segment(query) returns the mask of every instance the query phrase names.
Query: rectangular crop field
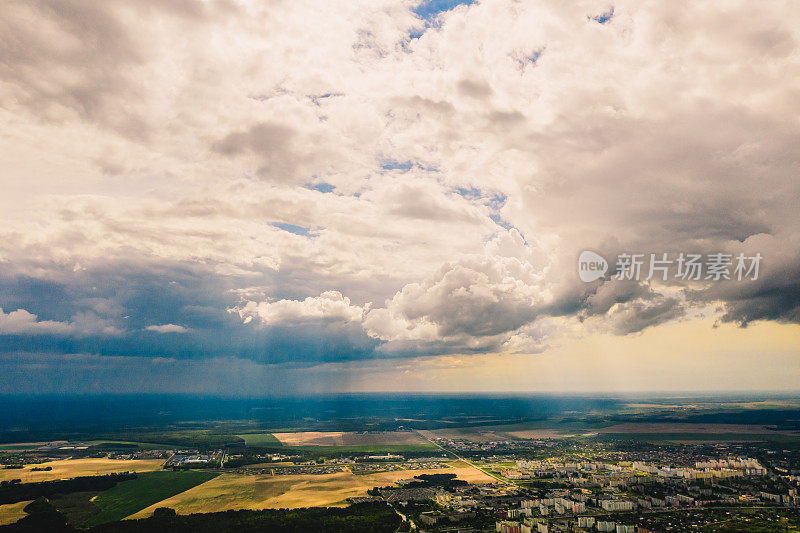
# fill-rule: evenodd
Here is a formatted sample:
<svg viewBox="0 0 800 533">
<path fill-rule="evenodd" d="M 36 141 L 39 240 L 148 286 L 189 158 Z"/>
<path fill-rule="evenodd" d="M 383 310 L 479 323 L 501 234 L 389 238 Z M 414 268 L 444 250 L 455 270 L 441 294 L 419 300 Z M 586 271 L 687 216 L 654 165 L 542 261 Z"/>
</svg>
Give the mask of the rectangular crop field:
<svg viewBox="0 0 800 533">
<path fill-rule="evenodd" d="M 246 434 L 239 434 L 238 437 L 244 439 L 246 446 L 261 447 L 278 447 L 282 446 L 282 442 L 271 433 L 250 433 Z"/>
<path fill-rule="evenodd" d="M 216 477 L 219 473 L 202 471 L 159 471 L 140 474 L 136 479 L 119 483 L 114 487 L 98 495 L 94 502 L 100 509 L 100 513 L 91 517 L 84 525 L 91 526 L 123 519 L 149 506 L 199 485 Z"/>
</svg>

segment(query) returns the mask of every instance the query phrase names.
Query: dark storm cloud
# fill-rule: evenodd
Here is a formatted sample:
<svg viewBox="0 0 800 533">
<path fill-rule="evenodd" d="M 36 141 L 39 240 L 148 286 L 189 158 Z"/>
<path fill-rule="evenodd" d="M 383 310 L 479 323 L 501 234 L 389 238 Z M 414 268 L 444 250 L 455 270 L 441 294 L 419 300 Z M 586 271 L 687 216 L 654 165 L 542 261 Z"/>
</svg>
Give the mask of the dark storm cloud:
<svg viewBox="0 0 800 533">
<path fill-rule="evenodd" d="M 676 298 L 666 298 L 645 283 L 609 277 L 590 284 L 574 283 L 557 296 L 554 302 L 541 308 L 540 314 L 544 316 L 564 317 L 573 316 L 582 321 L 591 318 L 602 318 L 607 321 L 610 331 L 617 335 L 625 335 L 638 332 L 648 327 L 672 320 L 685 314 L 684 304 Z"/>
<path fill-rule="evenodd" d="M 621 281 L 612 278 L 606 281 L 599 286 L 596 291 L 587 297 L 585 301 L 585 306 L 586 314 L 590 316 L 607 313 L 614 305 L 626 303 L 636 299 L 648 300 L 654 297 L 655 293 L 644 284 L 630 281 Z"/>
<path fill-rule="evenodd" d="M 648 327 L 654 326 L 683 316 L 685 312 L 678 299 L 659 297 L 649 301 L 639 300 L 624 304 L 616 308 L 608 315 L 614 332 L 619 335 L 626 335 L 639 332 Z"/>
<path fill-rule="evenodd" d="M 120 264 L 111 264 L 101 269 L 74 273 L 61 273 L 58 281 L 21 277 L 0 279 L 0 305 L 5 313 L 0 318 L 0 350 L 4 353 L 87 353 L 103 355 L 185 358 L 236 357 L 264 363 L 290 362 L 303 365 L 312 362 L 356 359 L 368 356 L 379 342 L 366 336 L 358 326 L 344 328 L 312 323 L 299 326 L 267 327 L 259 323 L 244 324 L 239 316 L 228 310 L 238 303 L 238 296 L 229 290 L 243 281 L 219 275 L 196 265 L 152 265 L 144 269 L 136 269 Z M 24 309 L 24 313 L 13 315 L 18 309 Z"/>
<path fill-rule="evenodd" d="M 799 194 L 794 163 L 800 157 L 798 132 L 786 125 L 783 117 L 762 114 L 755 110 L 733 110 L 719 102 L 699 101 L 685 106 L 691 111 L 676 111 L 667 118 L 634 119 L 626 114 L 610 117 L 593 115 L 565 117 L 557 127 L 547 132 L 548 137 L 531 136 L 529 149 L 538 150 L 552 178 L 539 183 L 530 202 L 544 207 L 534 212 L 543 225 L 560 227 L 570 224 L 614 235 L 624 229 L 627 246 L 652 249 L 669 248 L 695 243 L 717 246 L 727 240 L 742 241 L 753 235 L 781 230 L 774 221 L 790 214 L 786 200 Z M 572 162 L 567 168 L 562 165 L 567 160 Z"/>
<path fill-rule="evenodd" d="M 720 319 L 725 322 L 732 322 L 745 326 L 749 323 L 760 320 L 767 320 L 788 323 L 800 323 L 800 257 L 782 257 L 777 254 L 771 257 L 767 255 L 765 260 L 773 263 L 764 265 L 758 279 L 744 282 L 730 281 L 724 282 L 705 291 L 690 291 L 688 296 L 699 301 L 722 301 L 725 305 L 725 312 Z"/>
</svg>

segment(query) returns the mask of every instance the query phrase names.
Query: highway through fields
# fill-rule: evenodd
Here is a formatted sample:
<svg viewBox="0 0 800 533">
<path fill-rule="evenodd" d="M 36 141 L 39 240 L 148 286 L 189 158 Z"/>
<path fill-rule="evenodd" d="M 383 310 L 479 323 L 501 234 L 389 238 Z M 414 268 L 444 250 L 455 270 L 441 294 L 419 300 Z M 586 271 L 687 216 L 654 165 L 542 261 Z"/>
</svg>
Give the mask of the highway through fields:
<svg viewBox="0 0 800 533">
<path fill-rule="evenodd" d="M 517 483 L 505 479 L 493 473 L 479 467 L 471 461 L 466 459 L 453 451 L 446 448 L 426 436 L 417 430 L 414 430 L 419 436 L 437 447 L 447 454 L 449 454 L 473 468 L 474 468 L 506 485 L 519 486 Z"/>
</svg>

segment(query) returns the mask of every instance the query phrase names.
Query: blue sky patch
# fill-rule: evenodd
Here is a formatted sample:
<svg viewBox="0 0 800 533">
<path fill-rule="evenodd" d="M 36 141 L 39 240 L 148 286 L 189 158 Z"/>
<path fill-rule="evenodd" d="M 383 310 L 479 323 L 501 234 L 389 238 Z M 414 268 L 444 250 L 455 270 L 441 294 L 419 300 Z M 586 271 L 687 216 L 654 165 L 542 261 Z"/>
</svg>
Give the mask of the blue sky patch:
<svg viewBox="0 0 800 533">
<path fill-rule="evenodd" d="M 411 10 L 412 12 L 425 21 L 425 28 L 416 28 L 407 34 L 411 40 L 420 38 L 428 28 L 437 27 L 441 24 L 437 20 L 440 14 L 450 11 L 461 5 L 473 5 L 477 0 L 424 0 Z"/>
<path fill-rule="evenodd" d="M 430 21 L 437 17 L 441 13 L 449 11 L 460 5 L 470 5 L 476 2 L 474 0 L 430 0 L 422 2 L 413 9 L 412 11 L 421 18 Z"/>
<path fill-rule="evenodd" d="M 318 183 L 310 183 L 305 185 L 305 188 L 318 191 L 324 193 L 328 193 L 332 192 L 335 188 L 335 186 L 331 184 L 324 182 Z"/>
<path fill-rule="evenodd" d="M 500 226 L 507 230 L 514 228 L 514 226 L 502 219 L 501 215 L 494 213 L 489 215 L 492 221 L 499 226 Z"/>
<path fill-rule="evenodd" d="M 608 11 L 596 16 L 590 17 L 591 19 L 600 24 L 605 24 L 613 18 L 614 14 L 614 6 L 612 6 Z"/>
<path fill-rule="evenodd" d="M 539 59 L 544 51 L 544 48 L 541 48 L 532 52 L 530 55 L 524 57 L 524 60 L 532 64 L 536 64 Z"/>
<path fill-rule="evenodd" d="M 310 228 L 287 223 L 279 222 L 273 222 L 271 225 L 277 228 L 297 235 L 309 237 L 310 235 Z"/>
<path fill-rule="evenodd" d="M 477 200 L 482 198 L 483 194 L 481 190 L 475 187 L 457 187 L 455 190 L 456 193 L 465 198 L 471 200 Z"/>
<path fill-rule="evenodd" d="M 489 194 L 479 188 L 472 186 L 467 187 L 456 187 L 454 190 L 457 194 L 471 201 L 479 201 L 484 205 L 495 211 L 503 207 L 507 200 L 507 196 L 502 193 L 497 193 Z"/>
<path fill-rule="evenodd" d="M 410 170 L 413 166 L 413 164 L 410 160 L 406 161 L 386 160 L 381 164 L 381 168 L 385 170 L 401 170 L 406 171 Z"/>
</svg>

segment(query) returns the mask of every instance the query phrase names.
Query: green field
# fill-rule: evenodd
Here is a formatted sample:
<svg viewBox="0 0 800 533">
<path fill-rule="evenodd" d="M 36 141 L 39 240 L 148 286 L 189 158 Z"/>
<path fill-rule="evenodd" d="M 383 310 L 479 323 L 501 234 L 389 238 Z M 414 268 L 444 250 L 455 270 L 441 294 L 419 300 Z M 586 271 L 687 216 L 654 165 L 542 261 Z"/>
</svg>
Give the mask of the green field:
<svg viewBox="0 0 800 533">
<path fill-rule="evenodd" d="M 290 446 L 284 445 L 271 433 L 247 433 L 235 435 L 245 440 L 246 446 L 268 448 L 281 447 L 285 453 L 314 452 L 322 454 L 333 453 L 376 453 L 428 452 L 439 449 L 431 444 L 373 444 L 351 445 L 310 445 Z"/>
<path fill-rule="evenodd" d="M 174 448 L 175 444 L 169 444 L 153 442 L 131 441 L 109 440 L 84 440 L 80 441 L 70 441 L 64 445 L 72 445 L 81 444 L 93 446 L 98 446 L 113 447 L 113 445 L 135 445 L 142 449 L 163 449 Z M 0 444 L 0 451 L 8 451 L 35 450 L 43 446 L 42 444 Z"/>
<path fill-rule="evenodd" d="M 234 434 L 229 433 L 223 430 L 199 429 L 183 429 L 181 430 L 151 430 L 132 432 L 106 434 L 94 440 L 98 442 L 145 443 L 151 444 L 204 449 L 223 447 L 229 445 L 243 444 L 243 439 Z"/>
<path fill-rule="evenodd" d="M 246 446 L 261 447 L 278 447 L 282 446 L 281 442 L 271 433 L 252 433 L 248 434 L 240 434 L 235 436 L 244 439 Z"/>
<path fill-rule="evenodd" d="M 100 508 L 100 512 L 90 517 L 84 525 L 91 526 L 122 519 L 138 511 L 214 478 L 218 473 L 202 471 L 158 471 L 139 474 L 136 479 L 122 482 L 110 489 L 99 494 L 93 503 Z"/>
<path fill-rule="evenodd" d="M 160 443 L 136 441 L 103 440 L 95 440 L 91 441 L 86 441 L 83 443 L 107 448 L 116 445 L 135 445 L 144 450 L 159 449 L 167 449 L 176 447 L 172 444 Z"/>
<path fill-rule="evenodd" d="M 390 444 L 386 445 L 374 444 L 369 445 L 351 445 L 331 446 L 317 445 L 295 446 L 283 446 L 287 453 L 292 451 L 305 452 L 317 452 L 322 454 L 329 453 L 371 453 L 378 454 L 383 453 L 426 452 L 437 451 L 440 449 L 432 444 Z"/>
</svg>

